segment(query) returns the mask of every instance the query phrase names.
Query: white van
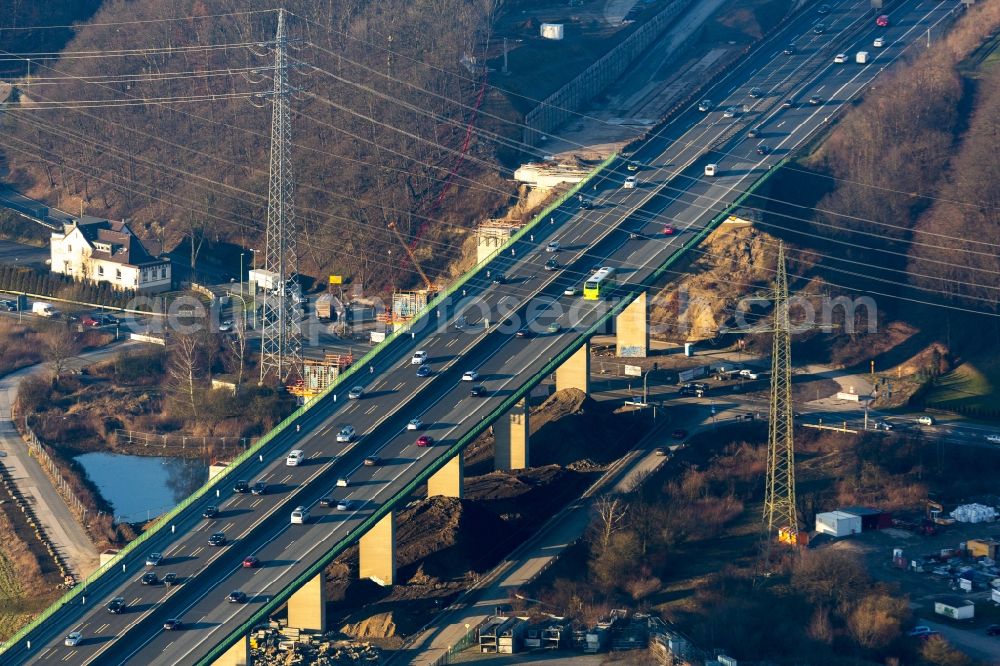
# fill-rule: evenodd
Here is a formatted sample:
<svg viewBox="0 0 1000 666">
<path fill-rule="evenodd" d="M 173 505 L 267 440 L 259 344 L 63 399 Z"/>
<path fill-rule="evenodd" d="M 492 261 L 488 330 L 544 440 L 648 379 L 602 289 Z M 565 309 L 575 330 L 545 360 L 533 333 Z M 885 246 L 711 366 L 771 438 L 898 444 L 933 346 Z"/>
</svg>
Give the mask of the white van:
<svg viewBox="0 0 1000 666">
<path fill-rule="evenodd" d="M 305 524 L 309 518 L 309 512 L 304 506 L 298 506 L 292 511 L 290 520 L 291 524 Z"/>
<path fill-rule="evenodd" d="M 34 302 L 32 305 L 32 312 L 38 316 L 49 317 L 54 317 L 57 312 L 51 304 L 42 302 Z"/>
<path fill-rule="evenodd" d="M 713 177 L 717 174 L 718 166 L 717 164 L 709 164 L 705 166 L 704 173 L 705 176 Z"/>
<path fill-rule="evenodd" d="M 289 453 L 286 459 L 286 466 L 298 466 L 304 458 L 304 452 L 301 450 L 294 450 Z"/>
<path fill-rule="evenodd" d="M 625 179 L 623 186 L 626 189 L 635 189 L 637 180 L 635 176 L 630 176 Z"/>
<path fill-rule="evenodd" d="M 929 426 L 934 424 L 934 419 L 930 416 L 922 416 L 917 419 L 917 424 Z"/>
<path fill-rule="evenodd" d="M 427 362 L 428 355 L 426 351 L 421 350 L 415 352 L 411 358 L 411 365 L 421 365 Z"/>
</svg>

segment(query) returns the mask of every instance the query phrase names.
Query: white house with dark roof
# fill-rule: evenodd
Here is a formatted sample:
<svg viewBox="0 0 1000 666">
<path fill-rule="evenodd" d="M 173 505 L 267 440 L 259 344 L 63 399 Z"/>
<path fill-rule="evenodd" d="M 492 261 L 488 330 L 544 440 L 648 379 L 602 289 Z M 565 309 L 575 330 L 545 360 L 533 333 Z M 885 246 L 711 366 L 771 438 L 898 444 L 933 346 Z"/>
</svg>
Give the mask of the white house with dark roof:
<svg viewBox="0 0 1000 666">
<path fill-rule="evenodd" d="M 171 266 L 168 258 L 160 258 L 161 248 L 158 242 L 140 240 L 124 221 L 114 221 L 86 216 L 65 224 L 62 232 L 53 232 L 51 238 L 51 270 L 77 279 L 95 282 L 107 282 L 117 289 L 151 292 L 168 290 L 171 285 Z"/>
</svg>

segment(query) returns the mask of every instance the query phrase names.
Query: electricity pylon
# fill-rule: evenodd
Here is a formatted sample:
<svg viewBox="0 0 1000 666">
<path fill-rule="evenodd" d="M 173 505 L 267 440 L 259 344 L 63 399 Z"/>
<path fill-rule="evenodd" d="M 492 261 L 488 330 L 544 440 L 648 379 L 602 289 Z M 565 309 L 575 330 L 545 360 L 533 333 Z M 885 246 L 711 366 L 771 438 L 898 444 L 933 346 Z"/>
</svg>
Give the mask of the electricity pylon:
<svg viewBox="0 0 1000 666">
<path fill-rule="evenodd" d="M 287 56 L 288 40 L 285 30 L 285 12 L 279 8 L 275 47 L 275 56 L 269 184 L 269 194 L 264 268 L 274 277 L 275 285 L 264 294 L 261 364 L 261 383 L 273 372 L 280 383 L 301 372 L 301 329 L 292 298 L 301 293 L 297 280 L 297 261 L 293 198 L 294 186 L 291 168 L 291 133 L 289 107 L 292 90 L 288 83 L 289 66 Z"/>
<path fill-rule="evenodd" d="M 788 283 L 783 244 L 779 244 L 776 274 L 769 427 L 766 490 L 763 520 L 763 539 L 769 545 L 776 535 L 779 541 L 794 545 L 798 540 L 794 463 L 793 414 L 791 386 L 790 322 L 788 296 Z"/>
</svg>

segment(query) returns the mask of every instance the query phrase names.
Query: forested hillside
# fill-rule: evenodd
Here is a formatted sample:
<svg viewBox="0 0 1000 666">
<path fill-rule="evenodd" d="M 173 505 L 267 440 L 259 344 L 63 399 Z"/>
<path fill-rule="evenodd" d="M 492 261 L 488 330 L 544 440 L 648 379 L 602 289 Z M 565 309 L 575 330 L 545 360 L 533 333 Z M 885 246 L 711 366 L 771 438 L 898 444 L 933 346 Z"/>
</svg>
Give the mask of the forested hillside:
<svg viewBox="0 0 1000 666">
<path fill-rule="evenodd" d="M 1000 183 L 995 176 L 1000 168 L 1000 67 L 996 66 L 997 30 L 1000 25 L 1000 3 L 976 4 L 943 41 L 874 85 L 856 111 L 849 113 L 818 153 L 830 192 L 818 202 L 816 219 L 808 231 L 822 240 L 835 259 L 827 262 L 828 277 L 834 282 L 880 294 L 900 295 L 904 300 L 879 302 L 880 308 L 896 301 L 909 311 L 918 303 L 947 304 L 953 318 L 962 309 L 996 313 L 1000 302 Z"/>
<path fill-rule="evenodd" d="M 21 107 L 9 115 L 4 152 L 17 185 L 75 212 L 83 202 L 89 214 L 131 218 L 142 233 L 162 239 L 168 249 L 186 237 L 227 238 L 262 250 L 265 221 L 271 117 L 269 97 L 276 16 L 273 3 L 256 0 L 108 0 L 66 46 L 60 59 L 33 63 L 31 82 L 22 87 Z M 292 136 L 301 270 L 318 276 L 328 271 L 346 274 L 369 290 L 413 279 L 387 226 L 391 221 L 416 242 L 417 254 L 434 266 L 453 258 L 468 227 L 507 201 L 511 189 L 500 177 L 492 144 L 470 129 L 484 79 L 459 64 L 463 54 L 480 55 L 490 32 L 492 0 L 291 0 L 285 4 L 292 43 L 290 82 L 299 90 L 292 102 Z"/>
<path fill-rule="evenodd" d="M 88 19 L 100 6 L 102 0 L 5 0 L 0 6 L 0 77 L 6 78 L 25 74 L 28 66 L 27 60 L 8 57 L 7 53 L 48 52 L 60 50 L 73 35 L 73 31 L 67 27 L 75 22 Z"/>
</svg>

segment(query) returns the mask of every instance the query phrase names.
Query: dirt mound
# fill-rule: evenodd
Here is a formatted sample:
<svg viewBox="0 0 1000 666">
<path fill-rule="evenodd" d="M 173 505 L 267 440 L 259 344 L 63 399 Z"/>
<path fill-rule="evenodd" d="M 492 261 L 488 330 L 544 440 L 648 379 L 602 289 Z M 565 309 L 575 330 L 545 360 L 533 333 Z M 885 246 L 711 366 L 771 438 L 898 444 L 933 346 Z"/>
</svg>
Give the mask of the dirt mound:
<svg viewBox="0 0 1000 666">
<path fill-rule="evenodd" d="M 496 515 L 471 501 L 444 497 L 433 497 L 421 501 L 399 513 L 396 521 L 397 561 L 401 580 L 406 581 L 418 573 L 416 564 L 421 563 L 420 578 L 425 581 L 429 578 L 449 580 L 470 571 L 484 571 L 492 564 L 484 558 L 484 544 L 488 544 L 492 537 L 504 531 L 504 522 Z"/>
<path fill-rule="evenodd" d="M 531 462 L 535 465 L 557 464 L 564 466 L 583 460 L 590 460 L 600 464 L 607 463 L 619 457 L 644 435 L 649 425 L 647 416 L 631 412 L 618 412 L 609 406 L 596 401 L 577 389 L 568 389 L 554 394 L 531 413 Z"/>
<path fill-rule="evenodd" d="M 396 625 L 393 620 L 393 613 L 390 611 L 376 614 L 355 623 L 348 623 L 341 627 L 340 632 L 357 639 L 384 639 L 396 636 Z"/>
<path fill-rule="evenodd" d="M 646 415 L 628 411 L 617 411 L 590 398 L 577 389 L 566 389 L 552 395 L 540 405 L 531 409 L 529 421 L 531 444 L 530 463 L 535 466 L 558 465 L 567 466 L 587 460 L 586 468 L 605 464 L 619 457 L 644 435 L 651 423 Z M 467 478 L 480 474 L 487 475 L 493 468 L 494 436 L 488 432 L 482 435 L 467 448 L 465 458 Z"/>
<path fill-rule="evenodd" d="M 543 487 L 560 481 L 567 474 L 566 470 L 556 464 L 546 466 L 520 470 L 514 473 L 497 472 L 475 477 L 467 478 L 465 488 L 466 496 L 471 500 L 496 500 L 517 498 L 529 493 L 536 488 Z"/>
<path fill-rule="evenodd" d="M 766 288 L 773 276 L 775 240 L 752 226 L 737 226 L 724 224 L 705 239 L 698 257 L 687 271 L 689 275 L 665 288 L 652 301 L 650 319 L 658 324 L 657 337 L 678 341 L 696 341 L 713 338 L 724 325 L 732 324 L 728 320 L 741 298 L 759 288 Z"/>
</svg>

